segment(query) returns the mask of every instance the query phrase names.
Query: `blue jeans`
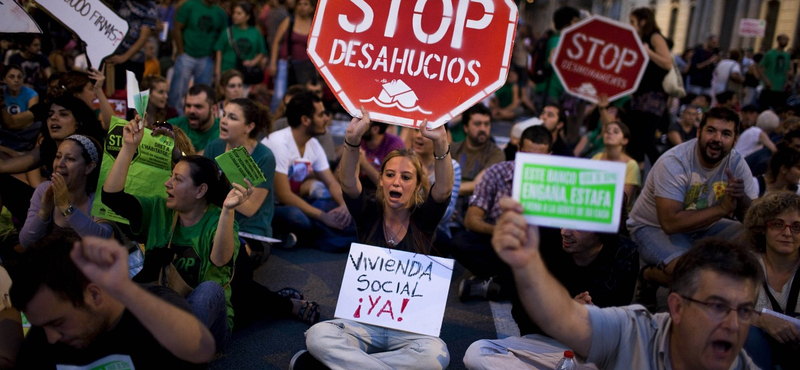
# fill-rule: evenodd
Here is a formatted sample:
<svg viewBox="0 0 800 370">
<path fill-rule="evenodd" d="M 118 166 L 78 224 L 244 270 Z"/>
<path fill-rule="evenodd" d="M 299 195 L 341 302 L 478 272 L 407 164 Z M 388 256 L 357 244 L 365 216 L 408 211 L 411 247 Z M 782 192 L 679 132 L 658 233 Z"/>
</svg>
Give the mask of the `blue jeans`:
<svg viewBox="0 0 800 370">
<path fill-rule="evenodd" d="M 274 91 L 270 105 L 270 111 L 275 112 L 278 107 L 281 103 L 288 87 L 288 64 L 287 60 L 283 59 L 279 59 L 277 63 L 277 67 L 276 76 L 273 76 L 274 86 Z"/>
<path fill-rule="evenodd" d="M 744 232 L 743 226 L 740 222 L 723 218 L 718 221 L 705 230 L 687 233 L 679 233 L 668 235 L 659 227 L 640 225 L 632 225 L 629 220 L 628 227 L 632 239 L 638 245 L 641 259 L 648 264 L 665 266 L 686 252 L 694 242 L 706 237 L 717 237 L 729 240 L 738 240 Z"/>
<path fill-rule="evenodd" d="M 306 333 L 306 343 L 308 351 L 317 359 L 332 370 L 343 369 L 442 369 L 447 368 L 450 358 L 446 343 L 439 338 L 426 335 L 410 333 L 341 319 L 337 319 L 319 323 L 311 327 Z"/>
<path fill-rule="evenodd" d="M 168 101 L 170 106 L 176 109 L 182 117 L 183 113 L 183 106 L 181 102 L 185 95 L 192 77 L 194 78 L 194 84 L 204 84 L 211 85 L 214 71 L 214 62 L 210 56 L 198 58 L 192 57 L 184 53 L 177 57 L 174 67 L 174 72 L 170 87 Z"/>
<path fill-rule="evenodd" d="M 281 205 L 276 205 L 273 218 L 273 232 L 277 238 L 281 238 L 289 233 L 294 233 L 298 238 L 299 243 L 307 244 L 326 252 L 339 252 L 346 251 L 352 243 L 357 241 L 354 221 L 346 228 L 342 230 L 332 229 L 319 220 L 312 219 L 302 212 L 298 207 Z M 313 201 L 311 205 L 325 212 L 332 210 L 338 206 L 336 202 L 331 199 L 318 199 Z"/>
<path fill-rule="evenodd" d="M 210 331 L 215 340 L 217 352 L 221 352 L 231 337 L 231 330 L 227 316 L 227 307 L 225 294 L 222 288 L 218 283 L 211 281 L 205 281 L 195 287 L 193 291 L 186 298 L 194 314 Z"/>
</svg>

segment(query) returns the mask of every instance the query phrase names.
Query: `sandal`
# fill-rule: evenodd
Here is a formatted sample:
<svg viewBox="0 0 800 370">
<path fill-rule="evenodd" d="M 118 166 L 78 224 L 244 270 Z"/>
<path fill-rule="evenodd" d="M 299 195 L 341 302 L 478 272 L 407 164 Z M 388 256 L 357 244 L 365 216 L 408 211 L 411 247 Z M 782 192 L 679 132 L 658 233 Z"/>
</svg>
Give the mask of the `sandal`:
<svg viewBox="0 0 800 370">
<path fill-rule="evenodd" d="M 303 300 L 304 298 L 303 294 L 298 290 L 290 287 L 287 287 L 275 292 L 279 295 L 284 298 L 286 298 L 298 300 Z"/>
<path fill-rule="evenodd" d="M 319 321 L 320 317 L 320 306 L 316 302 L 310 301 L 306 301 L 301 307 L 298 311 L 297 316 L 299 320 L 305 322 L 310 325 L 314 325 Z"/>
<path fill-rule="evenodd" d="M 657 292 L 660 286 L 659 284 L 645 279 L 644 275 L 647 270 L 658 268 L 654 265 L 645 265 L 639 272 L 635 297 L 635 302 L 646 308 L 649 312 L 654 313 L 657 309 Z"/>
</svg>

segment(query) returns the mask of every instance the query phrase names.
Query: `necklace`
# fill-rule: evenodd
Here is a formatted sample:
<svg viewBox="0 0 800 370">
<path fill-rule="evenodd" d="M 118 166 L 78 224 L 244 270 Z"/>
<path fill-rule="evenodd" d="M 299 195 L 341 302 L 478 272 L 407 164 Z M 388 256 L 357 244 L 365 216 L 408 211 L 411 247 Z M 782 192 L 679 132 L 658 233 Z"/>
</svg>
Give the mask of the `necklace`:
<svg viewBox="0 0 800 370">
<path fill-rule="evenodd" d="M 404 226 L 403 224 L 400 224 L 396 231 L 391 233 L 387 232 L 387 227 L 386 224 L 385 219 L 383 222 L 383 228 L 385 236 L 386 237 L 388 237 L 387 244 L 391 247 L 395 247 L 402 240 L 395 241 L 394 239 Z M 389 227 L 388 231 L 392 231 Z"/>
</svg>

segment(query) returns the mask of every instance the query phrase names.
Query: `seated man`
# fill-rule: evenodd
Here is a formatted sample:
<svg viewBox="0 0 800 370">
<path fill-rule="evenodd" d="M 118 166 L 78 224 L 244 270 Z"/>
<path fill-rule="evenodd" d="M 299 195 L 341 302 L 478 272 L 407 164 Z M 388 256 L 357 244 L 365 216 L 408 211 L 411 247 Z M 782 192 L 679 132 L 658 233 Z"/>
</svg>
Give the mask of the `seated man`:
<svg viewBox="0 0 800 370">
<path fill-rule="evenodd" d="M 207 85 L 200 84 L 191 86 L 186 95 L 184 107 L 184 116 L 172 118 L 166 122 L 172 125 L 181 128 L 189 138 L 198 154 L 202 154 L 206 145 L 219 137 L 219 117 L 215 117 L 214 110 L 214 106 L 216 98 L 213 88 Z"/>
<path fill-rule="evenodd" d="M 329 122 L 321 100 L 317 95 L 309 92 L 301 92 L 291 99 L 286 107 L 286 116 L 289 127 L 273 132 L 261 142 L 274 153 L 276 164 L 274 183 L 275 193 L 279 204 L 275 207 L 273 227 L 278 237 L 284 238 L 289 233 L 304 238 L 308 238 L 306 242 L 326 251 L 337 251 L 349 248 L 350 243 L 355 241 L 355 232 L 351 218 L 344 203 L 340 185 L 331 172 L 327 158 L 319 142 L 316 137 L 325 133 Z"/>
<path fill-rule="evenodd" d="M 543 126 L 552 134 L 552 155 L 571 157 L 575 155 L 572 150 L 565 142 L 563 136 L 563 131 L 567 119 L 566 114 L 558 105 L 548 104 L 543 109 L 539 119 L 543 122 Z"/>
<path fill-rule="evenodd" d="M 77 369 L 104 368 L 112 363 L 118 368 L 202 368 L 201 364 L 213 360 L 215 344 L 210 332 L 191 312 L 188 303 L 169 288 L 158 286 L 140 286 L 128 279 L 128 253 L 117 241 L 88 237 L 79 243 L 76 234 L 56 233 L 35 244 L 12 271 L 13 283 L 10 294 L 13 305 L 25 314 L 32 326 L 17 358 L 17 369 L 59 369 L 73 366 Z"/>
<path fill-rule="evenodd" d="M 627 224 L 631 237 L 639 247 L 642 260 L 657 267 L 645 267 L 642 276 L 647 281 L 667 287 L 677 261 L 689 248 L 694 241 L 704 237 L 715 236 L 734 241 L 743 233 L 742 223 L 725 217 L 734 214 L 741 221 L 751 201 L 757 197 L 757 190 L 750 171 L 744 159 L 735 151 L 731 151 L 738 137 L 739 116 L 727 108 L 712 108 L 705 115 L 700 124 L 697 138 L 679 145 L 665 152 L 654 165 L 639 198 L 633 208 Z M 656 286 L 652 284 L 643 288 L 637 301 L 654 308 Z"/>
<path fill-rule="evenodd" d="M 481 354 L 493 369 L 518 369 L 521 361 L 529 368 L 552 369 L 565 349 L 572 349 L 577 356 L 600 369 L 639 369 L 758 369 L 742 349 L 750 325 L 755 319 L 756 288 L 762 282 L 758 262 L 746 247 L 721 239 L 710 239 L 699 243 L 685 254 L 676 265 L 668 301 L 669 312 L 652 315 L 640 306 L 600 308 L 576 302 L 565 289 L 547 270 L 539 246 L 539 234 L 536 226 L 526 224 L 520 204 L 509 198 L 501 200 L 502 212 L 492 244 L 498 254 L 512 269 L 524 307 L 534 322 L 555 340 L 519 343 L 496 350 L 485 349 Z"/>
<path fill-rule="evenodd" d="M 499 299 L 511 297 L 513 293 L 513 287 L 507 267 L 497 256 L 491 248 L 490 243 L 495 223 L 500 214 L 498 200 L 504 196 L 511 196 L 515 161 L 506 161 L 490 166 L 477 186 L 470 202 L 465 219 L 466 230 L 454 234 L 451 249 L 452 256 L 476 276 L 460 282 L 459 295 L 460 300 L 479 299 Z M 551 133 L 542 125 L 528 127 L 521 135 L 519 151 L 525 153 L 549 154 L 551 149 Z"/>
<path fill-rule="evenodd" d="M 458 202 L 456 208 L 456 219 L 459 224 L 463 224 L 469 198 L 483 175 L 483 171 L 490 166 L 503 161 L 505 157 L 504 153 L 495 143 L 491 136 L 491 111 L 484 105 L 480 103 L 470 108 L 462 114 L 463 130 L 466 135 L 465 140 L 453 143 L 451 147 L 451 157 L 458 162 L 462 171 Z"/>
</svg>

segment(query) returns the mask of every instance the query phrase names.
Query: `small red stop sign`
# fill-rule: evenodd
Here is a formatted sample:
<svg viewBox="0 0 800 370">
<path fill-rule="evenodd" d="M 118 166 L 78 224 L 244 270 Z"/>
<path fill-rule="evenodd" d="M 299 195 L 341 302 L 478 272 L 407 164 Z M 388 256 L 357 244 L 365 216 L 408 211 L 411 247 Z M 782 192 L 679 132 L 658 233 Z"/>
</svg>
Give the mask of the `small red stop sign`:
<svg viewBox="0 0 800 370">
<path fill-rule="evenodd" d="M 380 1 L 350 0 L 320 0 L 309 37 L 308 54 L 343 106 L 352 116 L 360 116 L 360 106 L 369 110 L 371 119 L 416 128 L 427 118 L 431 127 L 438 127 L 500 88 L 506 81 L 515 33 L 518 9 L 512 0 L 392 0 Z"/>
<path fill-rule="evenodd" d="M 568 93 L 595 103 L 599 94 L 606 94 L 611 101 L 632 93 L 637 89 L 649 59 L 648 55 L 637 34 L 631 26 L 600 16 L 592 16 L 563 30 L 556 49 L 553 63 L 554 69 Z"/>
</svg>

